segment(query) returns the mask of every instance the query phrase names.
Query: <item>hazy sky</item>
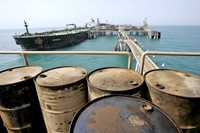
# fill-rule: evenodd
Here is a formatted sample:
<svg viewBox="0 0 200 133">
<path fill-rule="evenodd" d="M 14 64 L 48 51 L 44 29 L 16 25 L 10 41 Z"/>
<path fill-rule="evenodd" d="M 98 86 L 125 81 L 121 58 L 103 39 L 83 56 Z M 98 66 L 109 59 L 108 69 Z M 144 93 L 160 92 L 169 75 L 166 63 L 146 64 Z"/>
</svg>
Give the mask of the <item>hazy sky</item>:
<svg viewBox="0 0 200 133">
<path fill-rule="evenodd" d="M 25 20 L 29 23 L 30 27 L 47 27 L 64 26 L 68 23 L 72 23 L 83 24 L 88 21 L 92 18 L 100 18 L 101 21 L 119 24 L 128 24 L 141 25 L 144 18 L 147 17 L 150 25 L 200 25 L 200 0 L 0 0 L 0 28 L 23 28 L 23 20 Z"/>
</svg>

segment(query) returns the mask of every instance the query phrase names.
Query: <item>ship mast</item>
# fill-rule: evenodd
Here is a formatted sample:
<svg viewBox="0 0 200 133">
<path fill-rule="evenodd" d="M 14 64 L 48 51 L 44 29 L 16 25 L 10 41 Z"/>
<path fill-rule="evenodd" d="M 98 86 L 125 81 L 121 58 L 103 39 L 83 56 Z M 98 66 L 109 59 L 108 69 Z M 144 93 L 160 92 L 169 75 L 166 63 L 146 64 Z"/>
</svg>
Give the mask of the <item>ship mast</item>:
<svg viewBox="0 0 200 133">
<path fill-rule="evenodd" d="M 30 34 L 28 29 L 28 25 L 26 21 L 24 19 L 24 25 L 26 29 L 26 33 L 29 34 Z"/>
</svg>

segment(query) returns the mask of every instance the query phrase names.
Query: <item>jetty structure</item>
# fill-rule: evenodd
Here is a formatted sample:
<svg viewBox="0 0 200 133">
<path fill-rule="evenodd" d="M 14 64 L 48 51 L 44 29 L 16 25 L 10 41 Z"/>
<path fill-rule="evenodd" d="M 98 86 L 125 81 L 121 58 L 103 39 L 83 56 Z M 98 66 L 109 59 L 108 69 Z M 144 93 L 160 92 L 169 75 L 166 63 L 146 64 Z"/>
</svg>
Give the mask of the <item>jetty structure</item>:
<svg viewBox="0 0 200 133">
<path fill-rule="evenodd" d="M 118 41 L 115 47 L 115 50 L 118 51 L 128 51 L 132 53 L 134 57 L 134 58 L 136 61 L 135 71 L 140 71 L 140 60 L 143 55 L 144 51 L 140 46 L 136 39 L 132 36 L 130 36 L 123 31 L 119 31 L 118 36 Z M 144 71 L 145 72 L 150 71 L 148 70 L 158 69 L 159 67 L 153 62 L 151 58 L 147 57 L 145 64 Z"/>
<path fill-rule="evenodd" d="M 65 28 L 61 30 L 45 31 L 46 32 L 35 33 L 31 33 L 28 27 L 28 24 L 24 20 L 24 24 L 26 31 L 26 32 L 22 34 L 17 34 L 13 36 L 17 44 L 21 46 L 23 50 L 50 50 L 65 47 L 72 46 L 80 43 L 88 39 L 93 39 L 99 37 L 97 36 L 102 36 L 117 35 L 119 30 L 120 32 L 121 30 L 126 31 L 129 35 L 140 36 L 146 36 L 151 39 L 160 39 L 161 35 L 161 33 L 157 31 L 152 31 L 149 27 L 146 20 L 144 20 L 144 25 L 142 26 L 122 25 L 117 25 L 105 23 L 101 23 L 98 18 L 96 21 L 92 19 L 92 21 L 90 22 L 85 24 L 85 26 L 79 27 L 75 25 L 77 24 L 67 24 Z"/>
<path fill-rule="evenodd" d="M 87 23 L 86 26 L 87 28 L 87 25 L 90 25 L 89 32 L 90 30 L 89 37 L 90 38 L 95 38 L 99 36 L 107 36 L 118 35 L 118 32 L 121 31 L 127 31 L 125 32 L 129 35 L 140 36 L 144 36 L 150 39 L 160 39 L 161 37 L 161 32 L 157 31 L 155 31 L 151 30 L 147 22 L 147 19 L 145 18 L 142 26 L 136 26 L 124 24 L 125 25 L 117 25 L 106 23 L 101 23 L 99 19 L 96 20 L 96 23 L 92 18 L 92 22 L 91 23 Z M 92 25 L 94 26 L 91 26 Z"/>
</svg>

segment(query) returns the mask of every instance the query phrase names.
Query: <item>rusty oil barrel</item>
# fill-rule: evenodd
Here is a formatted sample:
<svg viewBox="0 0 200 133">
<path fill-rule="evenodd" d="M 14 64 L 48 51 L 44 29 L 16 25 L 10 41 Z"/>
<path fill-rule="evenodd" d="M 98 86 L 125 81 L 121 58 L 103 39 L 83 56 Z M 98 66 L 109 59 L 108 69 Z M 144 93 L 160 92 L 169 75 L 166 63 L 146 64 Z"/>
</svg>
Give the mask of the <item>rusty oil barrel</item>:
<svg viewBox="0 0 200 133">
<path fill-rule="evenodd" d="M 74 115 L 81 107 L 87 103 L 87 84 L 86 80 L 87 72 L 86 70 L 80 67 L 58 67 L 56 68 L 50 69 L 43 72 L 36 78 L 36 82 L 35 82 L 39 98 L 40 103 L 48 132 L 49 133 L 65 133 L 67 132 L 72 119 Z"/>
<path fill-rule="evenodd" d="M 75 116 L 72 122 L 70 129 L 70 133 L 181 133 L 181 132 L 170 118 L 156 106 L 149 102 L 143 99 L 137 97 L 121 95 L 111 95 L 109 96 L 101 97 L 94 100 L 89 103 L 80 110 Z"/>
<path fill-rule="evenodd" d="M 90 101 L 102 96 L 113 94 L 123 94 L 134 95 L 139 97 L 143 97 L 145 88 L 146 88 L 144 84 L 144 78 L 138 73 L 132 70 L 123 68 L 111 67 L 107 67 L 109 68 L 101 68 L 93 71 L 88 75 L 87 80 L 88 85 L 88 89 L 89 95 L 88 93 L 89 99 Z"/>
<path fill-rule="evenodd" d="M 171 116 L 179 126 L 186 133 L 199 133 L 200 131 L 199 129 L 200 125 L 200 76 L 184 72 L 174 70 L 164 69 L 156 69 L 158 70 L 153 70 L 146 73 L 145 76 L 145 80 L 149 89 L 150 96 L 153 103 L 157 105 Z"/>
<path fill-rule="evenodd" d="M 42 117 L 42 113 L 40 108 L 35 87 L 33 80 L 34 77 L 42 71 L 42 68 L 37 66 L 23 66 L 21 67 L 17 67 L 5 70 L 0 72 L 0 112 L 4 125 L 9 133 L 45 133 L 46 129 L 45 128 L 44 122 Z"/>
</svg>

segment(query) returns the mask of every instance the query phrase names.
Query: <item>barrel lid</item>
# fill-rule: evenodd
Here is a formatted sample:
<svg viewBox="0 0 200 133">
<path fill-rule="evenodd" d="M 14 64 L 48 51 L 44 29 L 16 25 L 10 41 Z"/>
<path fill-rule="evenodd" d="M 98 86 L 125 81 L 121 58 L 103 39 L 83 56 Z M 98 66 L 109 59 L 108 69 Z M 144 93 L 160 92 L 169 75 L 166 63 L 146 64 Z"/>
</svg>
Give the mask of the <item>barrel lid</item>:
<svg viewBox="0 0 200 133">
<path fill-rule="evenodd" d="M 184 97 L 200 97 L 200 76 L 189 73 L 174 70 L 164 69 L 158 69 L 149 72 L 145 74 L 145 80 L 147 84 L 148 85 L 152 88 L 169 94 Z"/>
<path fill-rule="evenodd" d="M 122 68 L 103 68 L 92 72 L 89 76 L 89 78 L 88 80 L 90 84 L 91 85 L 96 88 L 103 90 L 110 91 L 125 91 L 130 90 L 136 88 L 137 88 L 143 84 L 144 80 L 142 76 L 136 72 L 133 71 L 133 70 Z"/>
<path fill-rule="evenodd" d="M 179 129 L 175 125 L 173 121 L 165 114 L 160 111 L 158 107 L 145 100 L 129 96 L 123 96 L 108 96 L 96 99 L 88 104 L 77 113 L 72 122 L 70 130 L 70 133 L 94 133 L 92 132 L 99 133 L 178 133 Z"/>
<path fill-rule="evenodd" d="M 17 67 L 8 69 L 1 72 L 0 73 L 0 86 L 8 85 L 20 82 L 27 80 L 31 78 L 33 78 L 42 71 L 42 67 L 36 66 L 25 66 L 21 67 Z"/>
<path fill-rule="evenodd" d="M 58 67 L 60 68 L 56 68 L 50 69 L 42 73 L 37 77 L 36 82 L 39 86 L 53 87 L 62 86 L 77 82 L 78 81 L 86 77 L 87 73 L 88 72 L 84 69 L 80 67 Z"/>
</svg>

